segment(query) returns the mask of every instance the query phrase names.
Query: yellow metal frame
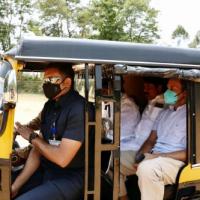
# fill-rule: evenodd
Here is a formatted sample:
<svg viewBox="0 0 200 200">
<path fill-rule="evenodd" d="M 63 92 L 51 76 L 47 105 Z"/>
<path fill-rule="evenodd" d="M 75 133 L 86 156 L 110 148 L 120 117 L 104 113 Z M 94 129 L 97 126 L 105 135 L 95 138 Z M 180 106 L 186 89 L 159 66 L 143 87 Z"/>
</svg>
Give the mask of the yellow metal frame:
<svg viewBox="0 0 200 200">
<path fill-rule="evenodd" d="M 188 182 L 199 181 L 200 179 L 200 166 L 198 167 L 192 167 L 192 165 L 190 164 L 186 166 L 182 171 L 180 175 L 179 182 L 180 183 L 184 183 Z"/>
<path fill-rule="evenodd" d="M 13 139 L 14 125 L 14 119 L 15 109 L 10 109 L 8 112 L 8 117 L 6 127 L 4 132 L 0 138 L 0 158 L 7 159 L 9 159 L 12 152 Z M 10 57 L 5 57 L 3 58 L 9 61 L 9 62 L 12 66 L 12 68 L 16 70 L 16 72 L 23 69 L 23 64 L 15 60 Z"/>
</svg>

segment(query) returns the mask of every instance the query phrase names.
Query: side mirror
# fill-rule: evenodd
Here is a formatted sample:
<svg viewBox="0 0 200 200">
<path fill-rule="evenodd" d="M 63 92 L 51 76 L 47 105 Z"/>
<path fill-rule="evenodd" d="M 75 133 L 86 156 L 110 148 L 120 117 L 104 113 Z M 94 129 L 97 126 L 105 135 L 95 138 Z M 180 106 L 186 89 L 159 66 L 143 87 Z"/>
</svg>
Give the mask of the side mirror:
<svg viewBox="0 0 200 200">
<path fill-rule="evenodd" d="M 11 109 L 15 107 L 17 99 L 17 90 L 16 73 L 14 69 L 12 69 L 12 67 L 10 63 L 6 61 L 2 61 L 4 62 L 0 63 L 0 136 L 3 134 L 7 124 L 9 109 Z"/>
<path fill-rule="evenodd" d="M 4 104 L 8 104 L 12 106 L 10 107 L 14 107 L 16 105 L 17 99 L 17 87 L 16 74 L 15 70 L 10 70 L 7 74 L 5 78 L 4 86 L 3 101 L 2 103 Z"/>
</svg>

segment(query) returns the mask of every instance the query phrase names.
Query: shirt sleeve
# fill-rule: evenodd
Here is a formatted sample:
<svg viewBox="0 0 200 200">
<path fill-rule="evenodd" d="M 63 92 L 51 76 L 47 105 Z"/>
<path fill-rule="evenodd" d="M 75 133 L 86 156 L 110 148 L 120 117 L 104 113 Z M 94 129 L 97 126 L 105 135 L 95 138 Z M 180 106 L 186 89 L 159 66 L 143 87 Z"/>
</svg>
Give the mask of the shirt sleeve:
<svg viewBox="0 0 200 200">
<path fill-rule="evenodd" d="M 152 130 L 155 131 L 157 131 L 158 126 L 159 122 L 163 116 L 165 110 L 162 110 L 158 115 L 154 122 Z"/>
<path fill-rule="evenodd" d="M 63 138 L 72 139 L 72 140 L 81 141 L 81 142 L 84 141 L 85 133 L 85 125 L 84 108 L 84 103 L 82 102 L 76 102 L 72 104 L 71 109 L 68 114 L 66 122 L 66 126 L 64 131 L 62 139 Z"/>
<path fill-rule="evenodd" d="M 128 98 L 124 99 L 122 99 L 121 104 L 121 138 L 129 136 L 134 135 L 135 130 L 136 126 L 138 123 L 140 119 L 140 115 L 139 110 L 137 106 L 134 101 L 133 101 Z"/>
</svg>

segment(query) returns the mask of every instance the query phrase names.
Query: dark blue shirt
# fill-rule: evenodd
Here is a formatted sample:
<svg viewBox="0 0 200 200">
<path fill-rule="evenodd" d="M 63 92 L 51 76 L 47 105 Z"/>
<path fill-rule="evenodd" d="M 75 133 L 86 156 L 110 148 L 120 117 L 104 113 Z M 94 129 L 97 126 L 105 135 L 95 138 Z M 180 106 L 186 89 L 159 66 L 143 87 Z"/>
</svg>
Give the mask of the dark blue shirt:
<svg viewBox="0 0 200 200">
<path fill-rule="evenodd" d="M 84 149 L 85 143 L 84 145 L 85 129 L 85 104 L 86 100 L 75 91 L 71 89 L 67 94 L 63 96 L 57 101 L 51 100 L 47 101 L 44 107 L 42 112 L 41 127 L 41 132 L 46 142 L 49 142 L 49 139 L 53 139 L 54 133 L 56 140 L 62 140 L 62 138 L 65 138 L 82 142 L 82 146 L 81 147 L 73 159 L 70 163 L 66 168 L 62 168 L 43 157 L 41 161 L 43 167 L 47 170 L 56 174 L 62 174 L 70 170 L 80 170 L 84 169 L 84 164 L 85 160 Z"/>
</svg>

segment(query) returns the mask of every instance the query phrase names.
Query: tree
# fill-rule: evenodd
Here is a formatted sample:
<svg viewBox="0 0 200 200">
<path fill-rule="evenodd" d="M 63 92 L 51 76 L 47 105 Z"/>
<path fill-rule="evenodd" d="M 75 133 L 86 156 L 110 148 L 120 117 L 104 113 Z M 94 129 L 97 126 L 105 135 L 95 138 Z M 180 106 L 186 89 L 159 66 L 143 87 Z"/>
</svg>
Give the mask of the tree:
<svg viewBox="0 0 200 200">
<path fill-rule="evenodd" d="M 114 40 L 120 40 L 120 39 L 124 33 L 123 30 L 123 21 L 121 17 L 120 10 L 121 6 L 120 4 L 120 0 L 92 0 L 89 8 L 90 16 L 89 14 L 90 18 L 89 24 L 90 22 L 92 29 L 91 38 L 101 39 Z"/>
<path fill-rule="evenodd" d="M 158 12 L 154 9 L 150 7 L 150 0 L 90 0 L 87 6 L 83 6 L 80 0 L 32 0 L 0 0 L 0 48 L 7 51 L 16 41 L 19 38 L 25 33 L 32 33 L 36 35 L 42 35 L 64 37 L 74 37 L 89 38 L 138 42 L 148 43 L 152 42 L 156 39 L 159 38 L 156 18 Z M 32 13 L 34 13 L 34 17 L 32 20 L 31 17 Z"/>
<path fill-rule="evenodd" d="M 76 33 L 77 33 L 77 37 L 84 38 L 90 38 L 91 34 L 93 30 L 92 28 L 92 24 L 90 18 L 91 16 L 90 11 L 87 6 L 83 6 L 79 8 L 77 8 L 76 22 L 77 26 Z"/>
<path fill-rule="evenodd" d="M 19 35 L 17 35 L 17 38 L 21 38 L 22 34 L 28 31 L 28 25 L 31 20 L 30 17 L 31 19 L 30 15 L 32 14 L 33 9 L 32 5 L 31 0 L 15 0 L 15 6 L 14 8 L 15 12 L 15 16 L 18 20 L 17 24 L 16 25 L 19 30 Z"/>
<path fill-rule="evenodd" d="M 177 46 L 181 46 L 179 45 L 185 40 L 189 38 L 189 34 L 188 33 L 182 25 L 178 25 L 177 27 L 172 34 L 172 39 L 177 39 Z"/>
<path fill-rule="evenodd" d="M 200 43 L 200 31 L 198 31 L 195 36 L 193 40 L 189 45 L 189 47 L 194 48 L 195 48 L 199 47 Z"/>
<path fill-rule="evenodd" d="M 15 41 L 21 36 L 22 32 L 26 32 L 27 30 L 27 23 L 30 18 L 31 8 L 31 0 L 0 0 L 0 48 L 5 51 L 6 50 L 10 49 Z"/>
<path fill-rule="evenodd" d="M 143 42 L 147 43 L 152 42 L 159 37 L 158 33 L 158 29 L 156 19 L 158 13 L 155 9 L 151 8 L 150 9 L 149 0 L 91 0 L 88 7 L 86 20 L 87 20 L 89 27 L 91 27 L 91 34 L 90 38 L 125 41 L 138 42 Z"/>
<path fill-rule="evenodd" d="M 124 40 L 133 42 L 148 43 L 152 43 L 154 40 L 159 38 L 157 21 L 156 20 L 158 12 L 158 11 L 153 8 L 150 7 L 150 1 L 148 0 L 125 0 L 123 6 L 122 13 L 124 17 L 124 22 L 125 22 L 124 26 L 125 36 Z"/>
<path fill-rule="evenodd" d="M 74 21 L 75 16 L 75 12 L 76 7 L 79 3 L 79 0 L 56 0 L 58 1 L 52 0 L 40 0 L 42 1 L 38 1 L 38 8 L 40 13 L 40 21 L 41 31 L 44 35 L 51 36 L 58 36 L 62 37 L 66 36 L 69 37 L 73 37 L 75 34 L 75 23 L 74 25 L 75 19 Z"/>
<path fill-rule="evenodd" d="M 10 4 L 10 1 L 2 0 L 0 0 L 0 47 L 2 50 L 6 50 L 10 48 L 11 44 L 11 40 L 10 35 L 13 33 L 14 27 L 12 24 L 13 12 L 12 8 Z"/>
</svg>

